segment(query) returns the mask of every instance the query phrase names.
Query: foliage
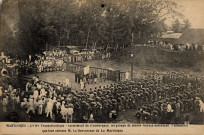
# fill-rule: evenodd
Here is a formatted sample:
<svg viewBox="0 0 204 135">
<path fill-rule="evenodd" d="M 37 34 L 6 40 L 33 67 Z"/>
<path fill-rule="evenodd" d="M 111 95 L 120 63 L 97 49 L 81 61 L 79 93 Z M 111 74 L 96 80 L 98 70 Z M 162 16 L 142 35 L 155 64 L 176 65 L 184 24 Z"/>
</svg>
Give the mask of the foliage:
<svg viewBox="0 0 204 135">
<path fill-rule="evenodd" d="M 131 45 L 132 41 L 135 43 L 143 43 L 150 39 L 157 37 L 168 28 L 164 22 L 170 18 L 183 17 L 181 13 L 177 11 L 178 6 L 176 3 L 170 0 L 125 0 L 103 1 L 104 7 L 101 7 L 101 1 L 91 0 L 22 0 L 18 0 L 18 6 L 14 8 L 19 11 L 20 17 L 19 21 L 17 23 L 19 28 L 18 33 L 18 37 L 19 41 L 17 46 L 22 50 L 28 54 L 38 52 L 43 49 L 48 49 L 45 47 L 54 46 L 81 45 L 89 48 L 92 47 L 101 46 L 105 48 L 112 47 L 117 48 Z M 188 26 L 186 20 L 186 28 Z M 7 0 L 11 2 L 13 0 Z"/>
<path fill-rule="evenodd" d="M 188 19 L 185 19 L 183 22 L 183 23 L 178 20 L 180 19 L 176 19 L 173 23 L 172 26 L 172 30 L 177 33 L 181 33 L 190 28 L 191 26 L 191 25 Z"/>
</svg>

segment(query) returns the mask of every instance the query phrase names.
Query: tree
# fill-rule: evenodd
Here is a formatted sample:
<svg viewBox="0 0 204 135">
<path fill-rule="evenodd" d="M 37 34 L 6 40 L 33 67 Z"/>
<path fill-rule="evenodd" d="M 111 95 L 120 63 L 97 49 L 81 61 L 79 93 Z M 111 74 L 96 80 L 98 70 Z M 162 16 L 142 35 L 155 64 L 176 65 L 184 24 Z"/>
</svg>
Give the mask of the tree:
<svg viewBox="0 0 204 135">
<path fill-rule="evenodd" d="M 88 47 L 92 47 L 101 46 L 105 48 L 110 47 L 110 46 L 115 48 L 127 46 L 131 44 L 132 33 L 134 33 L 134 43 L 143 43 L 148 40 L 156 37 L 166 30 L 167 27 L 165 23 L 168 19 L 177 18 L 183 18 L 183 15 L 179 12 L 179 8 L 177 4 L 170 0 L 144 0 L 140 1 L 126 0 L 104 1 L 104 8 L 101 7 L 101 1 L 91 0 L 34 0 L 25 0 L 27 1 L 18 0 L 16 8 L 19 10 L 20 18 L 16 23 L 17 23 L 18 32 L 15 33 L 17 29 L 8 32 L 5 36 L 4 41 L 10 41 L 9 36 L 15 34 L 18 36 L 18 43 L 17 48 L 28 54 L 38 52 L 46 48 L 46 45 L 58 47 L 59 45 L 64 46 L 71 44 L 74 45 L 82 45 Z M 173 26 L 176 31 L 181 31 L 180 25 L 178 19 Z M 186 19 L 186 26 L 181 30 L 189 28 L 189 24 Z M 7 42 L 8 46 L 12 43 Z M 7 3 L 3 6 L 9 6 Z M 8 0 L 12 3 L 14 1 Z M 2 8 L 2 10 L 6 8 Z"/>
<path fill-rule="evenodd" d="M 177 18 L 172 25 L 172 30 L 177 33 L 183 32 L 182 31 L 182 27 L 180 22 Z"/>
<path fill-rule="evenodd" d="M 188 19 L 185 19 L 184 22 L 184 26 L 182 27 L 182 31 L 184 31 L 190 28 L 191 26 L 191 24 Z"/>
</svg>

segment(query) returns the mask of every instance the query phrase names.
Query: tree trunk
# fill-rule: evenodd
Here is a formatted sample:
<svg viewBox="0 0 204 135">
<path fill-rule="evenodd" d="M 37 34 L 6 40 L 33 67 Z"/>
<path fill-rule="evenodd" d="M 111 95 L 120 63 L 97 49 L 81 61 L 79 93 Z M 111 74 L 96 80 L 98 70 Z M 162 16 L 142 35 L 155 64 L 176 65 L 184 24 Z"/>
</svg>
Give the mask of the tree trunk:
<svg viewBox="0 0 204 135">
<path fill-rule="evenodd" d="M 88 46 L 89 32 L 90 34 L 90 28 L 89 28 L 87 37 L 86 44 L 86 50 Z"/>
</svg>

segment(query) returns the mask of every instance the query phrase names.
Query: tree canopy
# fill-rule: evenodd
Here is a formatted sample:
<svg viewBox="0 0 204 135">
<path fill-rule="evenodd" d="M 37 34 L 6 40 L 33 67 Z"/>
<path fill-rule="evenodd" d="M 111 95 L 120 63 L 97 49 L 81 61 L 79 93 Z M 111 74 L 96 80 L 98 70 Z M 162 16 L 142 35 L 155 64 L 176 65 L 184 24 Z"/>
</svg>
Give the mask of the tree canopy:
<svg viewBox="0 0 204 135">
<path fill-rule="evenodd" d="M 18 0 L 13 8 L 19 13 L 19 19 L 14 21 L 18 29 L 15 38 L 19 41 L 14 43 L 8 42 L 3 42 L 9 46 L 12 44 L 16 44 L 15 46 L 24 52 L 29 53 L 35 53 L 42 49 L 46 49 L 47 46 L 58 46 L 75 45 L 86 46 L 87 48 L 101 46 L 105 48 L 110 47 L 122 47 L 130 45 L 132 42 L 132 38 L 134 38 L 134 43 L 143 43 L 150 39 L 155 38 L 161 35 L 161 33 L 166 31 L 168 26 L 165 22 L 169 19 L 177 17 L 182 18 L 188 23 L 188 22 L 179 11 L 176 3 L 170 0 L 109 0 L 105 1 L 91 0 Z M 1 39 L 6 41 L 15 39 L 13 35 L 8 33 L 15 31 L 8 28 L 7 34 L 1 34 Z M 8 0 L 7 2 L 3 1 L 2 14 L 6 16 L 10 5 L 7 3 L 13 3 L 13 0 Z M 9 34 L 10 38 L 7 38 Z"/>
</svg>

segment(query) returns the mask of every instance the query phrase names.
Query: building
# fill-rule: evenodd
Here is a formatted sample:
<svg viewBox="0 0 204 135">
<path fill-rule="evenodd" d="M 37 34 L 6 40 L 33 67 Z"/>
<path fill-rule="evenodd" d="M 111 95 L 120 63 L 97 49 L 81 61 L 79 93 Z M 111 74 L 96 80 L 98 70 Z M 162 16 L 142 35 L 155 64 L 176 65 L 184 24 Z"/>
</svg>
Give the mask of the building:
<svg viewBox="0 0 204 135">
<path fill-rule="evenodd" d="M 181 46 L 186 46 L 187 49 L 185 50 L 204 50 L 204 29 L 198 29 L 192 28 L 187 30 L 182 33 L 175 33 L 171 31 L 164 34 L 162 36 L 160 39 L 160 41 L 164 42 L 166 44 L 170 43 L 171 44 L 176 48 Z"/>
</svg>

